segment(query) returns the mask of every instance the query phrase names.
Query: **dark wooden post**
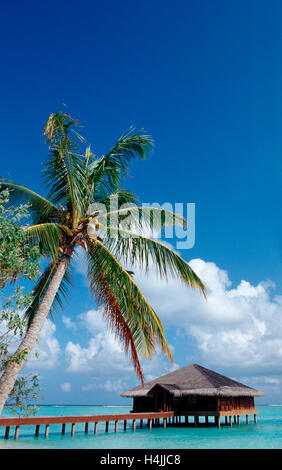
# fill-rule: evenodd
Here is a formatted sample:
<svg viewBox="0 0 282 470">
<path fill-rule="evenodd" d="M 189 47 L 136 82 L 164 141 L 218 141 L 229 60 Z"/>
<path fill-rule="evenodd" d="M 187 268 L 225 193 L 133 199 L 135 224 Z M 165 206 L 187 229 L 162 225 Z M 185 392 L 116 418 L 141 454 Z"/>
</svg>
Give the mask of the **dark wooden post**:
<svg viewBox="0 0 282 470">
<path fill-rule="evenodd" d="M 72 423 L 71 432 L 71 436 L 74 436 L 75 432 L 75 423 Z"/>
<path fill-rule="evenodd" d="M 62 435 L 65 435 L 65 431 L 66 425 L 64 422 L 62 425 Z"/>
<path fill-rule="evenodd" d="M 39 433 L 40 425 L 36 425 L 35 437 L 38 437 L 39 435 Z"/>
<path fill-rule="evenodd" d="M 116 419 L 115 424 L 115 432 L 119 431 L 118 430 L 118 422 Z"/>
<path fill-rule="evenodd" d="M 5 433 L 5 439 L 8 439 L 9 437 L 10 426 L 6 426 Z"/>
<path fill-rule="evenodd" d="M 127 428 L 127 420 L 124 420 L 124 432 Z"/>
<path fill-rule="evenodd" d="M 97 434 L 98 430 L 98 422 L 95 422 L 94 427 L 94 434 Z"/>
<path fill-rule="evenodd" d="M 87 435 L 89 428 L 89 424 L 87 421 L 85 424 L 85 432 Z"/>
<path fill-rule="evenodd" d="M 108 432 L 109 427 L 109 423 L 110 422 L 106 421 L 105 428 L 105 432 Z"/>
<path fill-rule="evenodd" d="M 136 421 L 137 420 L 133 419 L 133 430 L 135 433 L 136 429 Z"/>
</svg>

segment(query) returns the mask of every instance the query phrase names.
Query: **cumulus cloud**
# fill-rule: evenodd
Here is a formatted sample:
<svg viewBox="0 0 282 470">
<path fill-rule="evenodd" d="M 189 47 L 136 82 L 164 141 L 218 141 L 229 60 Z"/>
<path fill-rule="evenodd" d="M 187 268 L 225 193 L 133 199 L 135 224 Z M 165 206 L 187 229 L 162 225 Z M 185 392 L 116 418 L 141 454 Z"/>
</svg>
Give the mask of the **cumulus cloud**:
<svg viewBox="0 0 282 470">
<path fill-rule="evenodd" d="M 275 295 L 275 285 L 270 281 L 263 280 L 256 285 L 251 284 L 248 280 L 241 280 L 237 285 L 233 285 L 226 270 L 212 262 L 207 262 L 201 259 L 193 259 L 189 263 L 205 284 L 207 291 L 206 301 L 198 290 L 189 288 L 179 281 L 170 277 L 167 281 L 159 279 L 153 266 L 147 275 L 135 268 L 135 279 L 149 301 L 161 319 L 166 329 L 174 338 L 172 347 L 178 352 L 181 346 L 182 367 L 191 361 L 191 345 L 193 345 L 193 362 L 197 362 L 227 375 L 232 371 L 234 378 L 258 388 L 264 385 L 264 390 L 279 391 L 282 381 L 282 295 Z M 131 364 L 118 341 L 108 332 L 100 310 L 90 310 L 79 316 L 79 325 L 87 331 L 89 336 L 88 343 L 83 345 L 69 341 L 65 350 L 69 372 L 80 373 L 87 373 L 91 379 L 85 389 L 89 387 L 96 390 L 100 388 L 116 390 L 126 384 L 133 386 L 138 383 Z M 141 361 L 146 381 L 171 371 L 172 366 L 159 351 L 151 361 Z M 178 347 L 177 338 L 182 345 Z"/>
<path fill-rule="evenodd" d="M 60 355 L 61 350 L 57 338 L 55 337 L 56 327 L 54 323 L 48 319 L 45 322 L 45 323 L 41 332 L 39 342 L 34 349 L 30 355 L 27 362 L 25 367 L 36 370 L 47 369 L 57 366 Z"/>
<path fill-rule="evenodd" d="M 90 337 L 86 346 L 70 341 L 66 344 L 65 355 L 68 364 L 67 369 L 68 372 L 86 374 L 91 377 L 92 381 L 86 386 L 84 386 L 84 391 L 102 388 L 109 390 L 110 388 L 118 390 L 124 390 L 127 382 L 137 381 L 131 361 L 126 355 L 122 345 L 113 334 L 107 330 L 107 326 L 103 318 L 101 310 L 89 310 L 79 316 L 79 323 L 82 328 L 89 333 Z M 150 380 L 153 378 L 165 373 L 173 367 L 177 367 L 174 363 L 174 366 L 158 351 L 152 360 L 141 360 L 142 367 L 146 380 Z M 106 379 L 102 383 L 101 380 Z"/>
<path fill-rule="evenodd" d="M 168 282 L 157 279 L 153 271 L 150 275 L 145 277 L 139 272 L 136 278 L 147 297 L 166 325 L 170 325 L 181 329 L 182 333 L 195 340 L 199 350 L 199 360 L 212 365 L 237 368 L 241 370 L 248 369 L 262 373 L 270 370 L 281 373 L 282 345 L 282 324 L 281 320 L 282 308 L 281 296 L 272 296 L 274 284 L 270 282 L 261 282 L 255 286 L 251 285 L 248 281 L 242 280 L 237 286 L 233 287 L 226 270 L 222 269 L 212 262 L 206 262 L 200 259 L 194 259 L 189 263 L 192 268 L 200 277 L 206 286 L 208 295 L 206 300 L 196 291 L 188 288 L 178 281 L 173 279 Z"/>
</svg>

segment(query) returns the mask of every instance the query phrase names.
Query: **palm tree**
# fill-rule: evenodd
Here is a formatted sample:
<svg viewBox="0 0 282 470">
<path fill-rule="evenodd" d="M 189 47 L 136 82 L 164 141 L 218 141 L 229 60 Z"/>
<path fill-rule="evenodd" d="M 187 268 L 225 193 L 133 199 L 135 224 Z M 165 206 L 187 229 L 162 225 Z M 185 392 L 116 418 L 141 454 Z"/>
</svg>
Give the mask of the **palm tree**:
<svg viewBox="0 0 282 470">
<path fill-rule="evenodd" d="M 7 181 L 1 181 L 2 188 L 10 189 L 10 202 L 15 205 L 24 202 L 30 203 L 31 224 L 25 227 L 27 244 L 39 244 L 42 256 L 47 260 L 47 266 L 35 286 L 33 293 L 33 301 L 26 311 L 27 331 L 16 353 L 17 360 L 9 362 L 0 380 L 0 414 L 22 366 L 39 337 L 46 318 L 54 309 L 61 306 L 71 284 L 71 262 L 77 252 L 78 246 L 83 248 L 87 264 L 90 291 L 95 295 L 110 330 L 121 340 L 125 350 L 131 357 L 135 371 L 143 384 L 144 378 L 138 355 L 150 358 L 157 345 L 172 360 L 161 321 L 134 280 L 134 273 L 124 267 L 122 263 L 127 263 L 130 268 L 137 265 L 148 271 L 150 258 L 161 277 L 166 277 L 168 272 L 184 281 L 186 285 L 199 288 L 205 294 L 204 285 L 190 267 L 179 255 L 164 244 L 144 234 L 144 227 L 149 230 L 160 229 L 166 224 L 183 225 L 186 221 L 180 216 L 160 208 L 143 208 L 138 202 L 136 197 L 129 191 L 121 188 L 121 181 L 127 174 L 130 162 L 135 158 L 144 158 L 153 145 L 152 139 L 142 131 L 137 132 L 133 127 L 120 137 L 112 149 L 100 158 L 94 155 L 89 146 L 82 155 L 80 147 L 85 141 L 77 131 L 78 122 L 60 110 L 50 116 L 44 129 L 44 134 L 49 147 L 49 155 L 43 170 L 44 181 L 49 190 L 48 199 L 23 186 Z M 93 208 L 93 202 L 107 208 L 106 216 Z M 118 198 L 118 206 L 113 211 L 110 204 L 112 197 Z M 112 221 L 114 215 L 116 222 L 109 225 L 108 220 Z M 130 212 L 130 224 L 127 218 Z"/>
</svg>

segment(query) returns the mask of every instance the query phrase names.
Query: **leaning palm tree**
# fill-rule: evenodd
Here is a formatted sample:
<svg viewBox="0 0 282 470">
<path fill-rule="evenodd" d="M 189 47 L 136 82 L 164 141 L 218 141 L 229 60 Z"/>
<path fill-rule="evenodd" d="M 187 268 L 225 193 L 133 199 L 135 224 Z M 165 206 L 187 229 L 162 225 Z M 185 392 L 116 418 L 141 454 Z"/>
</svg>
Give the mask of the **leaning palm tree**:
<svg viewBox="0 0 282 470">
<path fill-rule="evenodd" d="M 143 384 L 144 379 L 139 356 L 150 358 L 158 345 L 167 356 L 172 359 L 161 321 L 134 280 L 133 266 L 138 266 L 148 272 L 151 261 L 161 277 L 167 277 L 168 273 L 182 280 L 186 285 L 199 288 L 201 292 L 205 292 L 204 285 L 190 267 L 179 255 L 164 244 L 148 236 L 148 231 L 162 229 L 166 224 L 183 225 L 186 221 L 180 216 L 161 208 L 143 207 L 131 192 L 120 187 L 122 180 L 126 175 L 131 161 L 137 157 L 143 159 L 153 144 L 152 138 L 141 131 L 137 132 L 132 128 L 120 137 L 112 149 L 100 157 L 95 156 L 88 146 L 83 154 L 79 148 L 86 143 L 78 131 L 78 122 L 62 111 L 50 115 L 44 130 L 44 134 L 49 147 L 49 155 L 44 167 L 43 176 L 49 192 L 46 198 L 23 186 L 7 181 L 2 181 L 1 186 L 10 190 L 10 203 L 14 205 L 25 202 L 30 204 L 31 221 L 25 228 L 27 244 L 39 244 L 42 256 L 47 260 L 47 264 L 33 291 L 33 301 L 25 312 L 27 327 L 25 335 L 15 355 L 9 362 L 0 380 L 0 413 L 22 367 L 38 338 L 48 314 L 53 315 L 53 309 L 61 306 L 71 284 L 71 263 L 79 248 L 84 250 L 87 266 L 90 290 L 95 296 L 110 329 L 119 339 L 130 356 L 136 373 Z M 113 198 L 117 203 L 113 209 L 111 204 Z M 101 206 L 107 209 L 101 213 Z"/>
</svg>

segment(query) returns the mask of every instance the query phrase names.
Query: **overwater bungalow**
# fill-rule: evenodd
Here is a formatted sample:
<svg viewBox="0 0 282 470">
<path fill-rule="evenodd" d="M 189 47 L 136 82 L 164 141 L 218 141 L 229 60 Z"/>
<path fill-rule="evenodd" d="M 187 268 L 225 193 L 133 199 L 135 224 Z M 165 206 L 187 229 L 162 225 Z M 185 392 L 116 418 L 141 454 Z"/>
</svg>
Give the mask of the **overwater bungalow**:
<svg viewBox="0 0 282 470">
<path fill-rule="evenodd" d="M 240 422 L 240 415 L 246 415 L 246 420 L 248 423 L 248 415 L 253 415 L 256 423 L 256 416 L 258 412 L 255 408 L 254 397 L 264 395 L 261 391 L 257 390 L 197 364 L 192 364 L 160 377 L 122 393 L 121 396 L 133 398 L 133 413 L 140 412 L 174 411 L 176 415 L 189 417 L 190 415 L 194 416 L 195 424 L 200 416 L 205 416 L 208 424 L 208 417 L 213 415 L 218 425 L 220 425 L 220 417 L 224 415 L 226 422 L 229 416 L 229 424 L 232 425 L 232 415 L 234 418 L 234 422 Z"/>
</svg>

